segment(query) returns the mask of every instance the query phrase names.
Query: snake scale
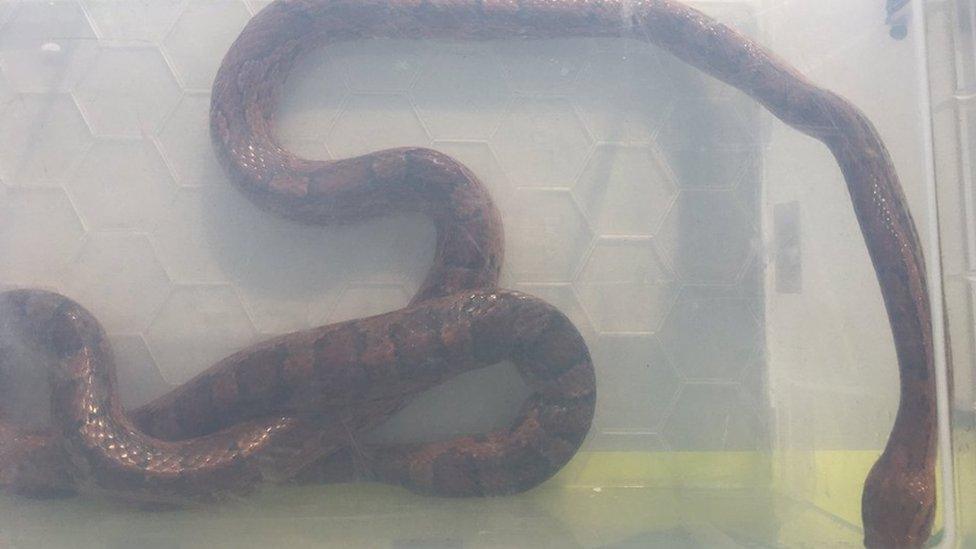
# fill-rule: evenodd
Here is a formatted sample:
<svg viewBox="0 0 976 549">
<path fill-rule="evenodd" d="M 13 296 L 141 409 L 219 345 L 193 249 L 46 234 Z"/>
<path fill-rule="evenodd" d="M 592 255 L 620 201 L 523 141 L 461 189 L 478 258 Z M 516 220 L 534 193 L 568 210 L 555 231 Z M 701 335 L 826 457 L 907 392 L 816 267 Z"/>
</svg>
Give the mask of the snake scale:
<svg viewBox="0 0 976 549">
<path fill-rule="evenodd" d="M 449 156 L 423 148 L 392 149 L 335 161 L 306 160 L 283 150 L 274 137 L 275 105 L 290 68 L 305 53 L 333 42 L 378 38 L 470 40 L 570 37 L 626 37 L 648 41 L 751 96 L 782 121 L 826 144 L 841 168 L 880 285 L 896 347 L 901 384 L 900 407 L 887 446 L 865 481 L 862 506 L 866 545 L 873 547 L 919 546 L 929 537 L 934 514 L 935 406 L 933 343 L 924 262 L 918 237 L 889 154 L 869 120 L 842 97 L 814 85 L 756 43 L 694 9 L 669 0 L 277 0 L 252 18 L 225 56 L 212 89 L 211 134 L 217 156 L 238 187 L 258 206 L 297 222 L 316 224 L 354 223 L 393 212 L 423 212 L 433 219 L 437 232 L 435 261 L 411 305 L 395 312 L 281 336 L 230 356 L 179 388 L 140 409 L 125 413 L 117 397 L 112 355 L 99 324 L 84 308 L 62 295 L 36 290 L 15 290 L 0 294 L 0 319 L 47 357 L 54 425 L 47 430 L 27 428 L 9 419 L 0 420 L 0 483 L 18 493 L 41 496 L 94 490 L 137 499 L 210 499 L 249 488 L 259 481 L 316 482 L 360 478 L 399 484 L 421 493 L 450 496 L 513 494 L 534 487 L 554 474 L 574 455 L 588 431 L 594 411 L 595 378 L 588 350 L 576 329 L 560 312 L 537 298 L 496 288 L 503 252 L 502 228 L 493 202 L 474 174 Z M 512 426 L 486 434 L 430 443 L 364 446 L 352 438 L 388 418 L 413 396 L 461 372 L 511 359 L 533 391 Z"/>
</svg>

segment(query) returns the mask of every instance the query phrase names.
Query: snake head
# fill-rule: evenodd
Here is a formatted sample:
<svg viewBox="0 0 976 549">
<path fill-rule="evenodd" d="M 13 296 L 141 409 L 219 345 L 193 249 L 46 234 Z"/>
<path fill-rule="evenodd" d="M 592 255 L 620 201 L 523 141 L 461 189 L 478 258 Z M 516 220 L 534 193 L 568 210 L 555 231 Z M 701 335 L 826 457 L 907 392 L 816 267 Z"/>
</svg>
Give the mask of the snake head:
<svg viewBox="0 0 976 549">
<path fill-rule="evenodd" d="M 0 321 L 8 332 L 20 336 L 24 342 L 45 348 L 49 346 L 52 335 L 56 330 L 59 318 L 64 310 L 74 303 L 62 295 L 42 290 L 24 289 L 4 292 L 0 295 Z"/>
<path fill-rule="evenodd" d="M 39 290 L 15 290 L 0 293 L 0 422 L 6 422 L 17 429 L 49 429 L 54 425 L 52 413 L 58 386 L 74 387 L 76 381 L 91 373 L 92 360 L 86 360 L 92 353 L 80 351 L 98 351 L 97 345 L 101 340 L 98 324 L 87 312 L 74 302 L 60 294 Z"/>
<path fill-rule="evenodd" d="M 56 441 L 51 430 L 50 388 L 48 383 L 49 365 L 56 361 L 44 348 L 49 340 L 49 328 L 59 306 L 67 300 L 56 294 L 32 290 L 17 290 L 0 293 L 0 406 L 0 486 L 20 495 L 36 498 L 63 497 L 72 494 L 74 490 L 65 455 Z"/>
<path fill-rule="evenodd" d="M 867 477 L 862 498 L 862 518 L 865 530 L 865 546 L 869 548 L 893 548 L 920 547 L 926 542 L 930 535 L 936 507 L 934 472 L 928 468 L 914 469 L 907 466 L 902 456 L 886 453 L 874 466 Z"/>
<path fill-rule="evenodd" d="M 56 376 L 60 378 L 74 378 L 85 374 L 82 361 L 72 359 L 84 349 L 103 350 L 104 334 L 99 323 L 88 311 L 72 300 L 60 294 L 43 290 L 30 289 L 0 292 L 0 333 L 7 342 L 15 342 L 16 346 L 36 355 L 40 362 L 48 362 Z M 8 369 L 1 362 L 0 369 Z"/>
</svg>

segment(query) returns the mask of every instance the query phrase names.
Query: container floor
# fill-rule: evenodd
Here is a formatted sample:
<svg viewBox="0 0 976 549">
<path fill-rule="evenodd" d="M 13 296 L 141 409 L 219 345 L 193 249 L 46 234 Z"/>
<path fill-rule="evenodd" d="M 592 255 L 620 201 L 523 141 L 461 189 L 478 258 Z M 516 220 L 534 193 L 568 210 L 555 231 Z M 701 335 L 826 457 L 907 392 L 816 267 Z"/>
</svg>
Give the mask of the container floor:
<svg viewBox="0 0 976 549">
<path fill-rule="evenodd" d="M 597 492 L 581 490 L 541 490 L 530 495 L 501 499 L 470 501 L 436 500 L 415 497 L 397 489 L 378 486 L 344 485 L 326 488 L 281 489 L 217 508 L 188 511 L 154 512 L 75 500 L 52 503 L 0 500 L 0 510 L 17 528 L 5 533 L 2 542 L 13 547 L 383 547 L 406 548 L 489 547 L 651 547 L 655 548 L 803 546 L 803 540 L 815 539 L 818 546 L 860 546 L 860 534 L 857 529 L 809 505 L 796 503 L 767 491 L 612 488 Z"/>
<path fill-rule="evenodd" d="M 861 547 L 861 529 L 843 516 L 858 510 L 831 506 L 833 501 L 850 502 L 850 494 L 831 494 L 829 477 L 851 476 L 871 458 L 847 453 L 848 474 L 839 475 L 821 467 L 821 501 L 800 501 L 775 488 L 769 481 L 770 460 L 755 453 L 670 453 L 654 454 L 583 454 L 564 472 L 542 487 L 517 497 L 458 500 L 416 496 L 398 488 L 371 484 L 271 488 L 221 505 L 171 511 L 153 511 L 87 498 L 52 501 L 33 501 L 5 496 L 0 500 L 0 516 L 4 516 L 0 546 L 23 547 L 381 547 L 404 548 L 513 547 L 691 548 L 696 547 Z M 617 478 L 607 486 L 598 486 L 588 478 Z M 639 480 L 641 472 L 654 474 Z M 835 465 L 845 461 L 834 456 Z"/>
</svg>

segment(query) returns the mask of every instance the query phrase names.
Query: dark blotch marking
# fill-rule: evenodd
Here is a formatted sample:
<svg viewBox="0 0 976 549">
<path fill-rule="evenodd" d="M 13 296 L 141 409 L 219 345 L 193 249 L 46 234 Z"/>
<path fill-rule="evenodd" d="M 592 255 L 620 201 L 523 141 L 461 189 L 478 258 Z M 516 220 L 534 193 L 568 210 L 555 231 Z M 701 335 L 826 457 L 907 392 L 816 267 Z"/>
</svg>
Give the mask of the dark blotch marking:
<svg viewBox="0 0 976 549">
<path fill-rule="evenodd" d="M 318 383 L 332 391 L 347 393 L 351 395 L 361 394 L 367 390 L 369 385 L 369 378 L 361 363 L 361 356 L 365 350 L 367 341 L 367 334 L 354 323 L 350 323 L 326 334 L 315 342 L 315 371 Z"/>
<path fill-rule="evenodd" d="M 585 344 L 577 330 L 565 316 L 553 310 L 551 321 L 546 328 L 535 341 L 527 342 L 519 346 L 515 357 L 519 362 L 531 366 L 530 376 L 538 380 L 549 380 L 557 377 L 578 364 L 589 359 Z"/>
<path fill-rule="evenodd" d="M 389 336 L 394 345 L 398 371 L 401 378 L 414 381 L 437 379 L 445 372 L 444 366 L 447 354 L 447 350 L 441 338 L 442 319 L 430 308 L 420 308 L 401 322 L 392 323 L 389 328 Z"/>
<path fill-rule="evenodd" d="M 50 347 L 55 353 L 57 357 L 63 359 L 68 358 L 78 352 L 84 345 L 84 340 L 78 325 L 79 321 L 77 317 L 78 313 L 70 303 L 60 306 L 58 313 L 49 321 L 48 332 Z"/>
<path fill-rule="evenodd" d="M 517 486 L 527 487 L 534 486 L 555 473 L 556 469 L 550 461 L 548 457 L 535 448 L 528 447 L 519 452 L 519 459 L 509 464 L 513 472 L 518 477 Z"/>
<path fill-rule="evenodd" d="M 175 410 L 176 420 L 185 439 L 203 435 L 219 429 L 219 414 L 215 414 L 210 383 L 200 383 L 191 387 L 180 399 L 178 408 Z"/>
<path fill-rule="evenodd" d="M 483 490 L 478 479 L 478 467 L 476 461 L 453 451 L 447 451 L 436 457 L 431 465 L 433 488 L 438 493 L 456 496 L 464 496 L 483 495 Z"/>
<path fill-rule="evenodd" d="M 346 367 L 359 362 L 359 356 L 365 348 L 366 342 L 366 334 L 353 323 L 349 323 L 328 332 L 314 342 L 314 357 L 317 370 L 327 370 Z"/>
<path fill-rule="evenodd" d="M 477 363 L 482 364 L 494 364 L 511 356 L 516 336 L 513 316 L 505 311 L 498 311 L 503 307 L 498 303 L 491 303 L 486 306 L 482 304 L 474 309 L 471 315 L 472 353 Z M 489 301 L 489 296 L 480 296 L 481 300 Z"/>
<path fill-rule="evenodd" d="M 241 402 L 240 406 L 252 409 L 251 417 L 262 412 L 269 412 L 273 410 L 275 403 L 286 401 L 292 391 L 285 385 L 283 376 L 282 367 L 288 356 L 288 348 L 284 343 L 280 343 L 275 346 L 255 351 L 244 358 L 235 369 L 234 373 Z"/>
</svg>

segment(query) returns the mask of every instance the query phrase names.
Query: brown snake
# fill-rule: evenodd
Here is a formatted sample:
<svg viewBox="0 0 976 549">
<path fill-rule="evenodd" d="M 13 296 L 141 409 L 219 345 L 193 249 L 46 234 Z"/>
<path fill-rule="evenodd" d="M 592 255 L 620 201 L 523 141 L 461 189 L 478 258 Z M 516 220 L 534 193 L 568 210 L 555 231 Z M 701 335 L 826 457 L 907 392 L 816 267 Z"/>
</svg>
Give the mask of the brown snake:
<svg viewBox="0 0 976 549">
<path fill-rule="evenodd" d="M 234 181 L 258 206 L 303 223 L 351 223 L 393 212 L 412 211 L 430 214 L 438 231 L 434 265 L 410 306 L 400 311 L 278 337 L 227 358 L 177 390 L 126 416 L 116 396 L 111 354 L 97 321 L 77 304 L 60 295 L 30 289 L 0 293 L 0 319 L 48 354 L 55 428 L 50 432 L 31 430 L 0 420 L 0 482 L 17 491 L 34 495 L 99 489 L 133 497 L 209 498 L 265 480 L 309 482 L 342 479 L 345 474 L 399 484 L 422 493 L 457 496 L 509 494 L 532 488 L 552 475 L 573 456 L 588 430 L 594 409 L 595 382 L 588 352 L 578 332 L 563 315 L 537 298 L 495 289 L 502 256 L 502 232 L 496 209 L 479 180 L 460 163 L 437 151 L 415 148 L 391 149 L 333 162 L 298 159 L 278 145 L 274 135 L 274 110 L 281 86 L 299 55 L 329 43 L 378 37 L 464 40 L 570 37 L 626 37 L 650 41 L 709 74 L 749 94 L 785 123 L 826 143 L 841 168 L 881 288 L 896 346 L 901 384 L 900 406 L 887 447 L 864 483 L 863 512 L 866 546 L 878 547 L 919 546 L 929 537 L 934 513 L 935 407 L 933 344 L 924 264 L 919 240 L 889 154 L 869 120 L 844 99 L 813 84 L 757 44 L 699 12 L 672 0 L 277 0 L 251 20 L 226 55 L 212 90 L 211 131 L 216 153 Z M 433 443 L 350 448 L 350 435 L 377 425 L 416 394 L 460 372 L 512 359 L 534 392 L 511 427 L 486 434 Z"/>
</svg>

